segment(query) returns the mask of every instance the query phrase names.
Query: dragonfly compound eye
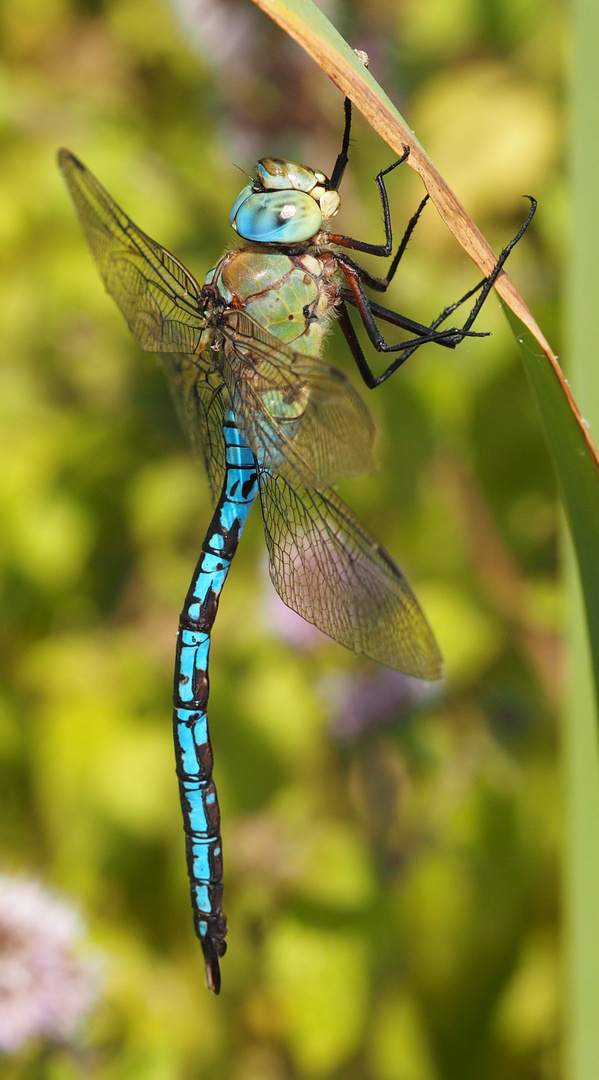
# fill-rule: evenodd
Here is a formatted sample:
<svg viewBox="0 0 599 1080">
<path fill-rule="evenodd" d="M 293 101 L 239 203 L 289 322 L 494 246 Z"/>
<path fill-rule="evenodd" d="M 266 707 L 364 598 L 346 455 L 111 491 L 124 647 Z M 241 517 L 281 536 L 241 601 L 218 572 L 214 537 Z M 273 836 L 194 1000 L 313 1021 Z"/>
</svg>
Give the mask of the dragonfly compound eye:
<svg viewBox="0 0 599 1080">
<path fill-rule="evenodd" d="M 276 190 L 255 192 L 249 184 L 240 194 L 233 205 L 230 216 L 230 223 L 240 236 L 248 240 L 260 243 L 277 243 L 287 245 L 297 244 L 307 240 L 314 236 L 322 226 L 323 216 L 319 205 L 310 195 L 298 190 Z"/>
</svg>

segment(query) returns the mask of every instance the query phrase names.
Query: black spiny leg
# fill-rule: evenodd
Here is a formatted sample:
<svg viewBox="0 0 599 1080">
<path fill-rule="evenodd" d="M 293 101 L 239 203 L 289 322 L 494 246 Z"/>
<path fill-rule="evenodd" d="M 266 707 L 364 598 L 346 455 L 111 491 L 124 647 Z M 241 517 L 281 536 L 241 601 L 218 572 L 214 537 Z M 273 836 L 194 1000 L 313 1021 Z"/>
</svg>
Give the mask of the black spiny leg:
<svg viewBox="0 0 599 1080">
<path fill-rule="evenodd" d="M 338 190 L 344 174 L 348 161 L 352 115 L 352 108 L 350 99 L 346 97 L 344 101 L 345 124 L 341 150 L 338 155 L 336 161 L 330 180 L 330 188 L 333 190 Z"/>
<path fill-rule="evenodd" d="M 393 259 L 388 272 L 384 278 L 376 278 L 363 268 L 360 268 L 362 272 L 362 282 L 376 291 L 385 292 L 395 275 L 398 266 L 404 254 L 410 239 L 425 206 L 429 199 L 429 194 L 425 195 L 415 213 L 409 221 L 397 251 Z"/>
<path fill-rule="evenodd" d="M 393 248 L 390 212 L 387 192 L 383 178 L 406 160 L 409 155 L 409 147 L 405 146 L 403 155 L 389 167 L 378 174 L 375 179 L 378 188 L 382 206 L 386 239 L 384 244 L 374 244 L 349 237 L 344 235 L 327 232 L 327 240 L 334 245 L 382 257 L 389 257 L 392 253 Z"/>
<path fill-rule="evenodd" d="M 371 302 L 365 294 L 363 285 L 370 277 L 348 257 L 339 254 L 338 263 L 345 275 L 349 288 L 341 291 L 338 306 L 340 324 L 364 382 L 371 389 L 379 385 L 398 369 L 413 352 L 423 344 L 433 342 L 454 349 L 465 337 L 488 336 L 483 333 L 473 332 L 470 328 L 501 272 L 505 261 L 532 221 L 537 205 L 536 200 L 529 196 L 532 208 L 517 234 L 502 251 L 491 274 L 466 293 L 460 300 L 448 306 L 429 326 L 425 326 Z M 378 376 L 373 373 L 363 352 L 350 319 L 345 302 L 351 303 L 357 307 L 370 341 L 378 352 L 398 354 L 383 374 Z M 439 330 L 440 325 L 463 303 L 478 292 L 479 296 L 462 327 Z M 375 317 L 403 328 L 414 334 L 413 338 L 394 344 L 387 343 L 375 322 Z"/>
<path fill-rule="evenodd" d="M 528 215 L 516 235 L 503 249 L 492 272 L 488 278 L 484 278 L 458 301 L 444 309 L 431 326 L 433 330 L 450 316 L 455 309 L 481 289 L 480 293 L 462 329 L 468 331 L 476 318 L 491 290 L 494 286 L 510 253 L 520 240 L 531 223 L 537 208 L 537 200 L 531 196 L 524 196 L 529 199 L 531 205 Z"/>
<path fill-rule="evenodd" d="M 338 234 L 328 234 L 330 243 L 382 257 L 388 257 L 392 252 L 392 232 L 387 193 L 383 177 L 405 161 L 409 155 L 409 147 L 404 144 L 404 154 L 388 168 L 379 173 L 375 180 L 379 191 L 383 212 L 386 239 L 384 245 L 374 245 Z M 392 280 L 422 211 L 429 197 L 428 193 L 421 202 L 416 212 L 409 221 L 400 245 L 385 278 L 375 277 L 362 268 L 362 279 L 369 287 L 382 292 L 386 290 Z M 346 97 L 344 101 L 345 125 L 341 151 L 337 157 L 330 182 L 330 189 L 338 190 L 348 162 L 352 114 L 352 107 L 350 99 Z"/>
</svg>

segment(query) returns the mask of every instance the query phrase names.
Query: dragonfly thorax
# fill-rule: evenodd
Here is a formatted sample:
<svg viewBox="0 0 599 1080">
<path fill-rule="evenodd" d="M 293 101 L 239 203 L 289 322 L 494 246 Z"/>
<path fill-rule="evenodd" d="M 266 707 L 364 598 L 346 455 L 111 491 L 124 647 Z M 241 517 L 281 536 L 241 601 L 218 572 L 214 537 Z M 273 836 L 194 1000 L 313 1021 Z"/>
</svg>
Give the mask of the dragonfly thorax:
<svg viewBox="0 0 599 1080">
<path fill-rule="evenodd" d="M 265 159 L 260 160 L 256 167 L 254 181 L 245 187 L 234 202 L 230 215 L 230 223 L 242 238 L 255 242 L 294 245 L 309 240 L 322 228 L 323 220 L 336 216 L 340 207 L 340 197 L 338 191 L 331 189 L 329 180 L 323 173 L 284 159 Z"/>
</svg>

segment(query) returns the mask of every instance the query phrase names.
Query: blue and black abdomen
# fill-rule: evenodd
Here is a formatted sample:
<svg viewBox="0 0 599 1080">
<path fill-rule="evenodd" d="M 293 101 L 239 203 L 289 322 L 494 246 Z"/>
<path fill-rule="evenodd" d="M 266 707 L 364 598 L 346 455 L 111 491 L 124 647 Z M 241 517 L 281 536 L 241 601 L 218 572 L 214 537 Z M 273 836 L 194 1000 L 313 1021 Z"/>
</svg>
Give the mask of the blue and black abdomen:
<svg viewBox="0 0 599 1080">
<path fill-rule="evenodd" d="M 186 852 L 195 929 L 203 948 L 208 984 L 217 994 L 220 987 L 219 959 L 226 950 L 226 919 L 222 911 L 223 869 L 219 805 L 212 774 L 213 764 L 206 709 L 209 695 L 208 661 L 211 631 L 217 611 L 221 591 L 250 509 L 258 491 L 257 471 L 253 455 L 241 438 L 230 412 L 225 420 L 226 472 L 223 490 L 207 533 L 180 619 L 175 672 L 173 720 L 178 778 L 186 839 Z"/>
</svg>

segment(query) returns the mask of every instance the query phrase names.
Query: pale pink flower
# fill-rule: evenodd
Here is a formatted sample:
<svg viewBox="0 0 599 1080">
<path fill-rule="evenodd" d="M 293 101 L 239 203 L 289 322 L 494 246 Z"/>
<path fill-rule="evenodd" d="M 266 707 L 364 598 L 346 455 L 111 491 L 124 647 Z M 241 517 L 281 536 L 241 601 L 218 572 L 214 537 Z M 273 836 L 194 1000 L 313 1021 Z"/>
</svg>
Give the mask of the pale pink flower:
<svg viewBox="0 0 599 1080">
<path fill-rule="evenodd" d="M 0 875 L 0 1053 L 10 1053 L 19 1049 L 30 1039 L 36 1037 L 52 1042 L 67 1041 L 75 1034 L 78 1024 L 90 1009 L 96 997 L 99 968 L 95 962 L 77 956 L 76 947 L 83 933 L 83 924 L 73 908 L 53 895 L 38 882 Z"/>
</svg>

